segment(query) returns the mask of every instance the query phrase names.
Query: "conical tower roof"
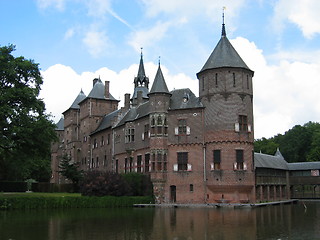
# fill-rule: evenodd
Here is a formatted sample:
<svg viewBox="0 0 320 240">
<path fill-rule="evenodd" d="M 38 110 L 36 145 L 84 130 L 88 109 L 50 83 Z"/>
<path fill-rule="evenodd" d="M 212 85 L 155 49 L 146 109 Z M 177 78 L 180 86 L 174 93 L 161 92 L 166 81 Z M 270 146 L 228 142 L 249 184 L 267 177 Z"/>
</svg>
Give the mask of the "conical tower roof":
<svg viewBox="0 0 320 240">
<path fill-rule="evenodd" d="M 221 38 L 215 48 L 202 68 L 200 72 L 202 72 L 206 70 L 211 69 L 226 67 L 243 68 L 252 71 L 249 68 L 234 48 L 228 39 L 226 35 L 225 26 L 224 22 L 222 25 L 222 31 Z"/>
<path fill-rule="evenodd" d="M 149 79 L 150 78 L 146 77 L 143 60 L 143 55 L 141 51 L 141 54 L 139 66 L 137 77 L 134 78 L 134 86 L 135 86 L 133 95 L 131 99 L 131 100 L 136 99 L 138 95 L 138 91 L 141 91 L 142 93 L 142 97 L 146 99 L 148 98 L 149 88 L 148 90 L 149 84 Z"/>
<path fill-rule="evenodd" d="M 82 88 L 80 92 L 72 104 L 69 109 L 80 109 L 80 106 L 78 104 L 83 100 L 87 97 L 86 96 L 82 90 Z"/>
<path fill-rule="evenodd" d="M 153 83 L 152 87 L 150 91 L 150 94 L 157 93 L 166 93 L 170 94 L 167 87 L 160 65 L 159 63 L 159 66 Z"/>
<path fill-rule="evenodd" d="M 88 98 L 101 99 L 105 99 L 117 101 L 111 94 L 110 92 L 108 98 L 105 97 L 105 86 L 101 80 L 99 77 L 99 79 L 95 79 L 96 81 L 92 89 L 87 97 Z"/>
</svg>

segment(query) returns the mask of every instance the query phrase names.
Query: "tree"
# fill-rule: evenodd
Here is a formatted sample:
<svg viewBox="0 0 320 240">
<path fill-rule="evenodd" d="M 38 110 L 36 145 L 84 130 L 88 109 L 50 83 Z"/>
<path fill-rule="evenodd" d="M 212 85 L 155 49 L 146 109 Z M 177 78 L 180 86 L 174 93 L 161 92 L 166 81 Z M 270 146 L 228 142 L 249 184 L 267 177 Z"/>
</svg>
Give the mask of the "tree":
<svg viewBox="0 0 320 240">
<path fill-rule="evenodd" d="M 66 155 L 63 155 L 61 161 L 59 165 L 60 170 L 59 173 L 67 179 L 71 181 L 74 185 L 78 185 L 83 176 L 83 171 L 81 170 L 79 170 L 79 164 L 72 161 L 71 162 L 71 158 Z"/>
<path fill-rule="evenodd" d="M 43 82 L 38 65 L 32 60 L 28 60 L 23 57 L 14 57 L 11 53 L 15 50 L 15 46 L 11 45 L 0 47 L 0 180 L 24 180 L 30 178 L 40 181 L 49 180 L 50 176 L 50 149 L 51 143 L 56 137 L 54 130 L 55 126 L 51 120 L 49 115 L 45 113 L 45 104 L 39 97 L 39 93 Z"/>
</svg>

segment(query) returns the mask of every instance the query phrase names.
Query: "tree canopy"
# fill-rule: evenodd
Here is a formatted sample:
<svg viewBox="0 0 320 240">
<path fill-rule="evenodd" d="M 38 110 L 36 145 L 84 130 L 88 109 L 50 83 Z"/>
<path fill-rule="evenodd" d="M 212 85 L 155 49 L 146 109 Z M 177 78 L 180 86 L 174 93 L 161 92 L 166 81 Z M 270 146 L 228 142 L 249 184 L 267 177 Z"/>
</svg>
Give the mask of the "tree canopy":
<svg viewBox="0 0 320 240">
<path fill-rule="evenodd" d="M 260 152 L 273 155 L 276 151 L 278 147 L 287 162 L 295 162 L 316 161 L 320 161 L 320 124 L 315 122 L 309 122 L 301 126 L 302 125 L 297 125 L 283 134 L 279 134 L 273 137 L 268 139 L 264 138 L 255 140 L 254 146 L 255 152 Z"/>
<path fill-rule="evenodd" d="M 45 104 L 39 97 L 41 86 L 43 82 L 38 65 L 32 60 L 28 60 L 23 57 L 14 57 L 11 53 L 15 50 L 15 46 L 11 45 L 0 47 L 0 180 L 24 180 L 30 178 L 40 181 L 44 181 L 49 179 L 51 175 L 50 166 L 50 149 L 51 143 L 56 137 L 54 130 L 55 126 L 51 120 L 49 115 L 45 113 Z"/>
</svg>

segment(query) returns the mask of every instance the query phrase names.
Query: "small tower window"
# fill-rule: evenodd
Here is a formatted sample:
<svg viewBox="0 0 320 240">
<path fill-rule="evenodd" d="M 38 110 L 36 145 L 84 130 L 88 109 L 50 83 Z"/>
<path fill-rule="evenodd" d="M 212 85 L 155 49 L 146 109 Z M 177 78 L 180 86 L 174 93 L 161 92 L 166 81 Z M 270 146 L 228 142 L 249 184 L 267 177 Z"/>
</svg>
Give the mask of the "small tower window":
<svg viewBox="0 0 320 240">
<path fill-rule="evenodd" d="M 249 76 L 247 74 L 247 89 L 249 89 Z"/>
<path fill-rule="evenodd" d="M 218 73 L 215 73 L 215 86 L 217 89 L 218 85 Z"/>
<path fill-rule="evenodd" d="M 235 73 L 233 73 L 233 87 L 236 87 L 236 80 Z"/>
<path fill-rule="evenodd" d="M 202 91 L 204 91 L 204 77 L 202 77 Z"/>
</svg>

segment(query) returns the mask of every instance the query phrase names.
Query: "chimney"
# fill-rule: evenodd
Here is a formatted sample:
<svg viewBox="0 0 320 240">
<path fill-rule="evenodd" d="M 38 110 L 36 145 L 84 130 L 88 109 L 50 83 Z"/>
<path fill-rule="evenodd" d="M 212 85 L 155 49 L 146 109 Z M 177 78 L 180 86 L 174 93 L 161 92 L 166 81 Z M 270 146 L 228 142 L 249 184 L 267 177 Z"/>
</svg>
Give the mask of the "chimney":
<svg viewBox="0 0 320 240">
<path fill-rule="evenodd" d="M 137 105 L 140 105 L 142 102 L 142 96 L 143 92 L 142 91 L 138 91 L 137 94 Z"/>
<path fill-rule="evenodd" d="M 94 86 L 98 81 L 99 79 L 98 78 L 94 78 L 93 81 L 93 88 Z"/>
<path fill-rule="evenodd" d="M 105 81 L 105 98 L 108 99 L 110 98 L 109 86 L 110 82 L 109 81 Z"/>
<path fill-rule="evenodd" d="M 125 99 L 124 105 L 124 107 L 127 111 L 130 107 L 130 94 L 128 93 L 127 92 L 124 96 L 124 101 Z"/>
</svg>

